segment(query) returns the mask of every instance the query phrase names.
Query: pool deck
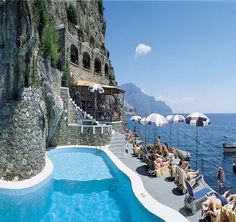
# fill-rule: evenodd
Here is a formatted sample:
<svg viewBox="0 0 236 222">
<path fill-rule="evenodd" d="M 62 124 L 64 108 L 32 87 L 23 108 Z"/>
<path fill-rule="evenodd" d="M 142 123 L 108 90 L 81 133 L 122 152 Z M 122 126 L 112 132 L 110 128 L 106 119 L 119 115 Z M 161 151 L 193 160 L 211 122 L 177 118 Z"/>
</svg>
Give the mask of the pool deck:
<svg viewBox="0 0 236 222">
<path fill-rule="evenodd" d="M 185 195 L 181 194 L 178 190 L 173 182 L 169 180 L 169 174 L 163 175 L 159 177 L 150 177 L 146 170 L 145 164 L 143 161 L 132 155 L 132 144 L 125 144 L 124 135 L 118 133 L 114 133 L 110 144 L 109 149 L 111 151 L 128 167 L 139 175 L 143 183 L 145 188 L 150 195 L 159 202 L 168 206 L 174 209 L 179 212 L 183 215 L 191 222 L 195 222 L 204 221 L 199 210 L 192 216 L 191 211 L 186 208 L 184 204 L 184 199 Z M 196 191 L 204 187 L 204 185 L 199 182 L 199 185 L 193 189 Z M 128 153 L 125 152 L 125 148 L 128 149 Z"/>
</svg>

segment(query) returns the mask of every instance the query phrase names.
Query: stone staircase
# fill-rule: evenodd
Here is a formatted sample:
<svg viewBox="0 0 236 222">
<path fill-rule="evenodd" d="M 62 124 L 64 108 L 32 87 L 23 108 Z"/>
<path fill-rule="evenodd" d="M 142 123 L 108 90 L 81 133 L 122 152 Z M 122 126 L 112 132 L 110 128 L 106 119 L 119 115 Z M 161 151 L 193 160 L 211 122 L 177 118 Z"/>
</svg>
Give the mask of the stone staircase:
<svg viewBox="0 0 236 222">
<path fill-rule="evenodd" d="M 76 118 L 78 121 L 78 122 L 82 124 L 83 121 L 87 121 L 96 122 L 96 119 L 91 115 L 79 107 L 71 97 L 70 100 L 70 101 L 74 108 L 76 112 Z"/>
<path fill-rule="evenodd" d="M 126 147 L 125 134 L 117 133 L 119 132 L 114 132 L 112 135 L 111 140 L 109 146 L 109 150 L 115 154 L 119 159 L 121 159 L 125 158 L 126 152 L 125 154 Z"/>
</svg>

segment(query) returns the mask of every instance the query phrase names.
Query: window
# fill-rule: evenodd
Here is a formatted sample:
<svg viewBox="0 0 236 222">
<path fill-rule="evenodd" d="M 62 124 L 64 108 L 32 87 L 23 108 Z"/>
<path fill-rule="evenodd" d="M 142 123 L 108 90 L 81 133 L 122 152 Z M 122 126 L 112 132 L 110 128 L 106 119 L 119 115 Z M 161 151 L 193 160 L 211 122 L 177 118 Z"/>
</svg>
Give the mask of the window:
<svg viewBox="0 0 236 222">
<path fill-rule="evenodd" d="M 109 74 L 108 72 L 109 68 L 107 63 L 106 63 L 104 68 L 105 74 L 107 77 Z"/>
<path fill-rule="evenodd" d="M 90 69 L 90 55 L 86 52 L 84 52 L 83 55 L 83 67 L 86 69 Z"/>
<path fill-rule="evenodd" d="M 78 65 L 78 50 L 76 46 L 72 44 L 70 48 L 70 54 L 71 62 L 74 63 Z"/>
<path fill-rule="evenodd" d="M 95 58 L 94 63 L 94 72 L 101 74 L 101 61 L 97 58 Z"/>
</svg>

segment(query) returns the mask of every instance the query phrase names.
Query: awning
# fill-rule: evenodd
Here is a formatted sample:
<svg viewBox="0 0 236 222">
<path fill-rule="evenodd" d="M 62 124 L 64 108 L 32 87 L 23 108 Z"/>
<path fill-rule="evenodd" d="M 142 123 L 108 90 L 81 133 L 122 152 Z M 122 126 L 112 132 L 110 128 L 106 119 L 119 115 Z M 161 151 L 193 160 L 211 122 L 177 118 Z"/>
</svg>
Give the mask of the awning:
<svg viewBox="0 0 236 222">
<path fill-rule="evenodd" d="M 78 80 L 74 82 L 73 85 L 77 86 L 88 87 L 94 84 L 100 85 L 104 90 L 104 94 L 110 95 L 115 94 L 123 93 L 126 92 L 122 89 L 116 86 L 105 85 L 98 83 L 93 82 L 86 80 Z"/>
</svg>

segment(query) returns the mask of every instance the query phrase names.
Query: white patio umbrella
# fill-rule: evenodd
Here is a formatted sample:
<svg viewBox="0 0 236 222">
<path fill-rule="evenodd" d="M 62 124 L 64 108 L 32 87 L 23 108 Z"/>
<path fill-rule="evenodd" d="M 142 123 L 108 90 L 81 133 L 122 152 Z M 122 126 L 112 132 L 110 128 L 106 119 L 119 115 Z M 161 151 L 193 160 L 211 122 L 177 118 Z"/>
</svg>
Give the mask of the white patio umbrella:
<svg viewBox="0 0 236 222">
<path fill-rule="evenodd" d="M 157 134 L 157 128 L 158 126 L 162 126 L 168 123 L 166 119 L 163 115 L 157 113 L 154 113 L 150 114 L 150 115 L 146 117 L 146 121 L 153 123 L 156 127 L 155 126 L 156 132 L 156 134 Z M 155 137 L 158 135 L 155 135 L 153 136 Z M 156 138 L 155 139 L 156 141 Z"/>
<path fill-rule="evenodd" d="M 197 168 L 197 164 L 198 160 L 197 162 L 198 148 L 198 127 L 205 126 L 209 125 L 210 124 L 210 120 L 207 116 L 202 113 L 198 112 L 194 112 L 192 113 L 186 117 L 185 122 L 190 125 L 195 126 L 196 126 L 196 156 L 196 170 Z"/>
<path fill-rule="evenodd" d="M 97 93 L 101 94 L 104 93 L 104 90 L 100 84 L 94 83 L 88 87 L 89 90 L 94 93 L 95 96 L 94 101 L 94 107 L 96 111 L 97 108 Z"/>
<path fill-rule="evenodd" d="M 177 114 L 175 115 L 168 115 L 166 118 L 167 120 L 170 124 L 170 138 L 171 136 L 171 126 L 173 123 L 177 123 L 177 147 L 179 148 L 179 125 L 178 123 L 185 122 L 185 117 L 182 115 Z M 171 139 L 170 140 L 171 142 Z"/>
<path fill-rule="evenodd" d="M 135 115 L 130 118 L 131 121 L 135 121 L 136 123 L 136 128 L 137 128 L 137 123 L 141 120 L 141 116 L 137 115 Z M 134 131 L 135 131 L 135 127 L 134 126 Z M 138 129 L 136 129 L 137 130 L 138 132 Z"/>
<path fill-rule="evenodd" d="M 136 121 L 137 122 L 141 120 L 141 116 L 135 115 L 131 117 L 130 120 L 132 121 Z"/>
</svg>

